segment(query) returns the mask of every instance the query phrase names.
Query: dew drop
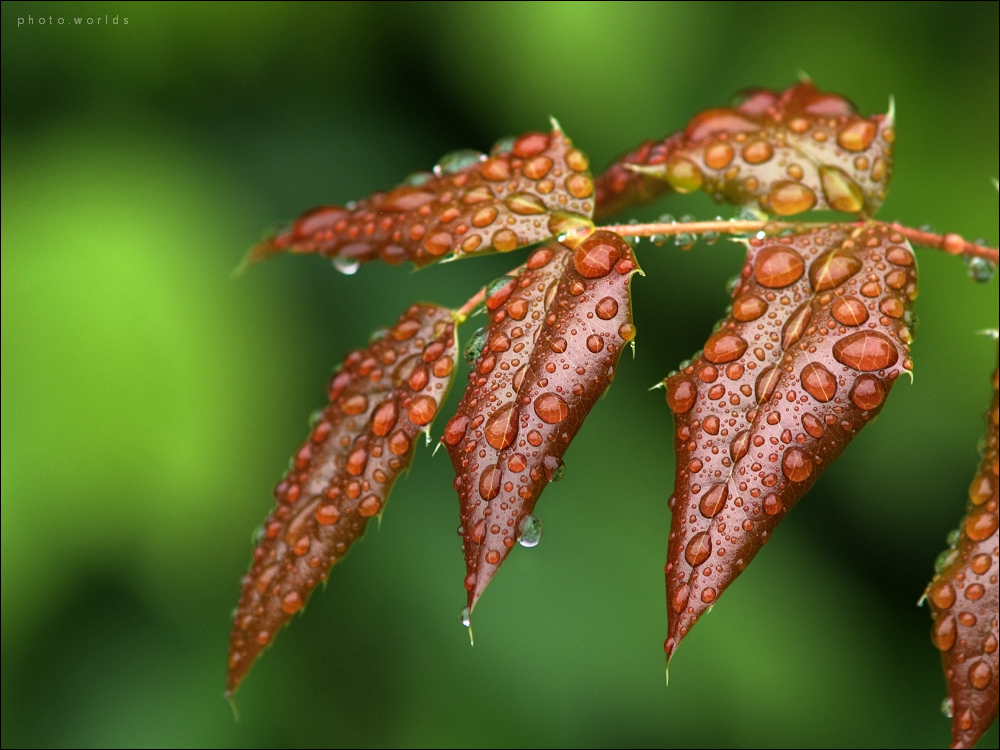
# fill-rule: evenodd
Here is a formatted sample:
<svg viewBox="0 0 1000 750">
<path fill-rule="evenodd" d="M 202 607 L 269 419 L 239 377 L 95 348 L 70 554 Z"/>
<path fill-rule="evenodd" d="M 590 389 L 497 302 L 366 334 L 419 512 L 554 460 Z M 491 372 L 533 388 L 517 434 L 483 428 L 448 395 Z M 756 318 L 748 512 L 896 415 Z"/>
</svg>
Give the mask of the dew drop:
<svg viewBox="0 0 1000 750">
<path fill-rule="evenodd" d="M 566 470 L 564 462 L 559 458 L 550 455 L 544 457 L 542 466 L 546 479 L 550 482 L 555 482 L 559 481 L 565 476 Z"/>
<path fill-rule="evenodd" d="M 735 334 L 727 332 L 719 332 L 710 337 L 704 348 L 704 355 L 707 360 L 715 364 L 726 363 L 737 359 L 743 355 L 748 345 L 746 341 Z"/>
<path fill-rule="evenodd" d="M 703 496 L 699 504 L 699 509 L 702 515 L 707 518 L 711 518 L 718 514 L 725 505 L 728 495 L 728 484 L 724 482 L 715 485 Z"/>
<path fill-rule="evenodd" d="M 890 367 L 898 361 L 898 353 L 896 347 L 888 337 L 878 332 L 872 331 L 861 331 L 849 335 L 837 341 L 833 347 L 833 354 L 836 360 L 842 364 L 853 369 L 864 372 L 870 372 Z"/>
<path fill-rule="evenodd" d="M 879 379 L 871 375 L 861 375 L 855 382 L 849 394 L 851 401 L 860 409 L 870 411 L 879 407 L 885 399 L 885 387 Z"/>
<path fill-rule="evenodd" d="M 345 275 L 353 275 L 360 269 L 360 262 L 355 259 L 347 257 L 337 256 L 332 259 L 332 264 L 337 271 Z"/>
<path fill-rule="evenodd" d="M 784 216 L 800 213 L 810 209 L 816 204 L 816 197 L 812 190 L 798 182 L 782 181 L 774 184 L 768 196 L 768 200 L 774 213 Z"/>
<path fill-rule="evenodd" d="M 618 313 L 618 303 L 613 297 L 605 297 L 598 302 L 595 309 L 595 312 L 598 317 L 603 320 L 610 320 Z"/>
<path fill-rule="evenodd" d="M 763 286 L 770 288 L 783 288 L 797 281 L 803 274 L 805 265 L 801 255 L 794 250 L 783 246 L 771 246 L 759 251 L 754 264 L 754 274 L 757 281 Z"/>
<path fill-rule="evenodd" d="M 763 315 L 768 310 L 768 303 L 760 297 L 755 295 L 745 295 L 736 299 L 733 303 L 733 307 L 732 314 L 735 319 L 741 322 L 747 322 L 755 320 Z"/>
<path fill-rule="evenodd" d="M 464 358 L 467 363 L 472 364 L 480 355 L 486 343 L 486 333 L 485 328 L 479 328 L 471 335 L 464 348 L 463 353 Z"/>
<path fill-rule="evenodd" d="M 497 450 L 502 450 L 512 444 L 517 436 L 518 428 L 518 415 L 513 402 L 496 411 L 487 421 L 484 431 L 484 435 L 487 443 Z"/>
<path fill-rule="evenodd" d="M 708 531 L 697 534 L 693 537 L 685 548 L 685 558 L 689 565 L 694 566 L 699 565 L 709 558 L 711 551 L 711 539 Z"/>
<path fill-rule="evenodd" d="M 694 162 L 683 156 L 675 155 L 668 163 L 666 167 L 666 177 L 671 186 L 679 193 L 688 193 L 697 190 L 702 186 L 704 179 L 702 172 Z"/>
<path fill-rule="evenodd" d="M 813 398 L 822 403 L 828 402 L 835 397 L 837 389 L 837 378 L 825 367 L 819 363 L 814 362 L 806 365 L 800 372 L 800 382 L 802 386 Z"/>
<path fill-rule="evenodd" d="M 437 405 L 434 399 L 426 395 L 415 397 L 408 408 L 408 415 L 411 422 L 416 425 L 420 426 L 424 426 L 430 423 L 433 419 L 437 410 Z"/>
<path fill-rule="evenodd" d="M 954 716 L 954 700 L 950 697 L 946 697 L 942 702 L 940 708 L 942 714 L 946 717 L 950 719 Z"/>
<path fill-rule="evenodd" d="M 433 168 L 434 174 L 438 176 L 457 173 L 470 166 L 486 159 L 485 155 L 477 151 L 470 149 L 461 149 L 449 153 L 439 159 Z"/>
<path fill-rule="evenodd" d="M 520 533 L 518 539 L 518 543 L 522 546 L 528 548 L 537 546 L 541 539 L 543 530 L 542 525 L 539 519 L 533 515 L 528 514 L 521 523 Z"/>
<path fill-rule="evenodd" d="M 987 283 L 992 280 L 996 272 L 996 268 L 995 264 L 988 260 L 980 257 L 969 257 L 967 261 L 967 271 L 969 278 L 978 283 Z"/>
<path fill-rule="evenodd" d="M 547 392 L 539 396 L 534 403 L 534 410 L 538 417 L 548 424 L 556 424 L 564 420 L 568 415 L 568 406 L 563 398 L 554 392 Z"/>
<path fill-rule="evenodd" d="M 850 213 L 858 213 L 864 206 L 864 194 L 860 186 L 845 173 L 837 167 L 822 165 L 818 170 L 824 194 L 830 207 L 835 210 Z"/>
<path fill-rule="evenodd" d="M 666 398 L 668 405 L 673 412 L 677 414 L 687 413 L 693 406 L 697 397 L 697 391 L 694 385 L 691 381 L 683 378 L 668 381 Z"/>
<path fill-rule="evenodd" d="M 833 289 L 846 281 L 861 269 L 862 263 L 858 258 L 838 250 L 833 250 L 814 261 L 809 270 L 809 277 L 812 288 L 818 292 Z"/>
<path fill-rule="evenodd" d="M 869 317 L 869 313 L 864 303 L 854 297 L 838 297 L 834 302 L 831 308 L 831 313 L 835 320 L 846 326 L 857 326 L 866 322 Z"/>
<path fill-rule="evenodd" d="M 785 452 L 782 462 L 782 470 L 784 474 L 790 481 L 797 482 L 802 482 L 809 478 L 812 472 L 813 464 L 810 458 L 802 451 L 796 448 L 791 448 Z"/>
<path fill-rule="evenodd" d="M 502 470 L 495 466 L 491 466 L 484 470 L 480 477 L 479 486 L 479 492 L 482 498 L 488 501 L 491 500 L 499 494 L 502 480 Z"/>
<path fill-rule="evenodd" d="M 466 607 L 461 610 L 460 615 L 460 621 L 463 626 L 467 628 L 471 627 L 471 611 L 469 607 Z"/>
</svg>

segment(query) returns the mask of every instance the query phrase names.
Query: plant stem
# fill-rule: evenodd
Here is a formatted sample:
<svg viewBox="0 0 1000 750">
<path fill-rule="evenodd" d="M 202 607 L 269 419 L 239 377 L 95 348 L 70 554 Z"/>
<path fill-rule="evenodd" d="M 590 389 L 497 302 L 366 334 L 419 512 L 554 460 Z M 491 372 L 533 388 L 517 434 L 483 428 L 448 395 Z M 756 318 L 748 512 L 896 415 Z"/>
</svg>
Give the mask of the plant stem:
<svg viewBox="0 0 1000 750">
<path fill-rule="evenodd" d="M 610 225 L 597 227 L 604 230 L 615 232 L 624 236 L 649 237 L 657 235 L 700 234 L 710 232 L 722 234 L 749 234 L 762 231 L 770 235 L 786 230 L 800 231 L 829 226 L 824 222 L 744 221 L 720 221 Z M 894 223 L 889 225 L 915 244 L 941 250 L 949 254 L 983 258 L 996 264 L 1000 263 L 1000 250 L 968 241 L 956 233 L 934 234 Z M 854 222 L 849 226 L 863 226 L 865 222 Z"/>
<path fill-rule="evenodd" d="M 453 312 L 453 316 L 458 324 L 464 323 L 473 310 L 485 300 L 486 292 L 486 287 L 483 287 L 457 310 Z"/>
</svg>

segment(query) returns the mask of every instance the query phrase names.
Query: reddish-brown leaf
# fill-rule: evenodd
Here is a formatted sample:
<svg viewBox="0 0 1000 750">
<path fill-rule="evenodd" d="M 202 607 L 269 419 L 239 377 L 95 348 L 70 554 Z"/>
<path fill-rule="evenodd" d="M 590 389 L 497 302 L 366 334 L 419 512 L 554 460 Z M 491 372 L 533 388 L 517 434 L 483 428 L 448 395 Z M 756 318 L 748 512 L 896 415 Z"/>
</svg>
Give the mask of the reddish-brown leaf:
<svg viewBox="0 0 1000 750">
<path fill-rule="evenodd" d="M 247 259 L 252 263 L 280 252 L 317 253 L 335 260 L 339 267 L 351 270 L 359 263 L 377 259 L 394 264 L 409 260 L 420 267 L 444 258 L 514 250 L 578 228 L 591 226 L 594 185 L 586 155 L 576 149 L 561 130 L 556 127 L 550 134 L 528 133 L 513 141 L 499 144 L 490 157 L 473 151 L 458 151 L 443 158 L 431 173 L 418 173 L 388 192 L 380 192 L 347 207 L 323 206 L 305 213 L 286 230 L 256 245 Z"/>
<path fill-rule="evenodd" d="M 948 696 L 944 705 L 945 713 L 951 717 L 953 748 L 971 748 L 976 744 L 997 717 L 1000 700 L 1000 665 L 998 661 L 998 605 L 998 555 L 1000 551 L 998 528 L 998 458 L 1000 451 L 998 400 L 998 369 L 993 372 L 993 395 L 991 407 L 986 414 L 986 448 L 976 476 L 970 487 L 966 513 L 948 549 L 937 559 L 935 576 L 925 591 L 934 621 L 931 633 L 932 642 L 942 653 L 942 664 L 948 687 Z"/>
<path fill-rule="evenodd" d="M 668 658 L 699 617 L 746 567 L 783 517 L 869 420 L 878 414 L 899 373 L 909 370 L 909 309 L 916 292 L 915 258 L 905 238 L 881 223 L 858 228 L 831 227 L 788 236 L 752 240 L 730 312 L 693 362 L 666 380 L 667 401 L 675 416 L 676 491 L 670 499 L 672 518 L 666 574 L 669 632 L 665 647 Z"/>
<path fill-rule="evenodd" d="M 884 200 L 892 170 L 894 119 L 892 113 L 862 118 L 852 103 L 840 96 L 819 91 L 808 80 L 779 93 L 760 88 L 744 92 L 735 107 L 707 109 L 694 117 L 683 131 L 660 141 L 648 141 L 617 161 L 596 180 L 598 218 L 610 215 L 636 203 L 648 201 L 670 188 L 682 194 L 702 189 L 719 202 L 756 206 L 769 213 L 784 216 L 814 209 L 832 209 L 872 217 Z"/>
<path fill-rule="evenodd" d="M 453 377 L 457 350 L 454 326 L 449 309 L 423 304 L 411 306 L 388 333 L 364 350 L 352 352 L 329 383 L 329 403 L 306 441 L 293 458 L 293 465 L 275 489 L 277 507 L 265 521 L 249 572 L 242 580 L 242 595 L 235 613 L 230 642 L 227 682 L 229 693 L 235 690 L 259 654 L 271 643 L 278 630 L 304 605 L 315 585 L 325 579 L 330 568 L 364 532 L 370 518 L 382 512 L 394 480 L 411 462 L 417 434 L 428 429 L 446 395 Z"/>
<path fill-rule="evenodd" d="M 464 397 L 442 435 L 455 469 L 467 574 L 465 585 L 471 610 L 513 546 L 546 485 L 561 475 L 563 454 L 592 407 L 611 382 L 623 347 L 634 338 L 635 329 L 631 322 L 630 277 L 639 270 L 629 245 L 616 234 L 599 230 L 571 251 L 558 242 L 536 251 L 521 269 L 487 298 L 488 323 L 481 352 L 477 356 Z"/>
</svg>

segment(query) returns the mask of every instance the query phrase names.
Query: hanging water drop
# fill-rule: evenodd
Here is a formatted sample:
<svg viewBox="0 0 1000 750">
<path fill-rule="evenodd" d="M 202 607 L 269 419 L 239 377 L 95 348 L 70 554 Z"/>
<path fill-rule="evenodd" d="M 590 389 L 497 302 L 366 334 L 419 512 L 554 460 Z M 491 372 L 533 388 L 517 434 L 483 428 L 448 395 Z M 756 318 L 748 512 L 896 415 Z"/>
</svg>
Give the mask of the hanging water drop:
<svg viewBox="0 0 1000 750">
<path fill-rule="evenodd" d="M 388 335 L 389 331 L 387 328 L 380 328 L 373 331 L 370 335 L 368 340 L 369 344 L 373 344 L 382 339 L 387 335 Z"/>
<path fill-rule="evenodd" d="M 954 700 L 950 697 L 946 697 L 942 702 L 940 708 L 943 715 L 948 718 L 953 718 L 954 714 Z"/>
<path fill-rule="evenodd" d="M 967 259 L 967 273 L 970 279 L 978 283 L 987 283 L 992 280 L 996 272 L 996 268 L 995 264 L 988 260 L 980 257 L 971 257 Z"/>
<path fill-rule="evenodd" d="M 460 620 L 463 626 L 467 628 L 471 627 L 471 612 L 469 607 L 466 607 L 461 610 L 460 615 Z"/>
<path fill-rule="evenodd" d="M 332 264 L 337 271 L 345 275 L 353 275 L 358 271 L 360 264 L 357 260 L 338 256 L 332 259 Z"/>
<path fill-rule="evenodd" d="M 957 528 L 950 531 L 946 536 L 946 543 L 950 548 L 954 549 L 962 533 Z"/>
<path fill-rule="evenodd" d="M 518 541 L 521 546 L 528 548 L 537 546 L 542 536 L 543 531 L 541 522 L 533 515 L 528 515 L 521 524 L 521 532 Z"/>
</svg>

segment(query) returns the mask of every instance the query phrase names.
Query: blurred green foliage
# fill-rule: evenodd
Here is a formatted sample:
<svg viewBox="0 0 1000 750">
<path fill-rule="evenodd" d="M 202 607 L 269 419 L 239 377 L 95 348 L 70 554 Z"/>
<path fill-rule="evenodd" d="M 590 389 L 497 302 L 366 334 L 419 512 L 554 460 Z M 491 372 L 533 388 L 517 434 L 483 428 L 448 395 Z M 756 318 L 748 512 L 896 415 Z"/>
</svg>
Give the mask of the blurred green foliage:
<svg viewBox="0 0 1000 750">
<path fill-rule="evenodd" d="M 895 183 L 881 216 L 997 240 L 998 19 L 998 4 L 752 3 L 189 4 L 7 2 L 2 7 L 2 744 L 6 746 L 621 745 L 941 746 L 949 724 L 937 711 L 944 689 L 925 611 L 914 606 L 965 500 L 988 396 L 994 345 L 975 331 L 998 324 L 997 282 L 975 286 L 960 261 L 922 250 L 915 384 L 899 384 L 882 417 L 862 434 L 681 649 L 663 688 L 663 576 L 672 468 L 669 412 L 651 385 L 701 345 L 726 303 L 723 281 L 742 265 L 738 246 L 637 248 L 647 276 L 634 284 L 638 350 L 567 455 L 568 475 L 537 507 L 547 532 L 539 548 L 514 553 L 477 610 L 475 649 L 458 623 L 464 573 L 448 459 L 422 449 L 386 515 L 252 673 L 238 696 L 239 724 L 221 697 L 230 611 L 251 550 L 250 533 L 270 507 L 270 488 L 306 431 L 305 415 L 321 404 L 329 368 L 416 298 L 455 305 L 516 260 L 495 257 L 410 272 L 373 265 L 346 279 L 318 258 L 278 258 L 234 281 L 228 274 L 263 228 L 321 202 L 343 202 L 391 184 L 457 146 L 487 147 L 496 137 L 543 127 L 552 113 L 599 167 L 640 140 L 677 130 L 691 114 L 748 85 L 786 86 L 804 69 L 823 88 L 845 93 L 870 113 L 896 95 L 899 130 Z M 675 200 L 668 210 L 708 217 L 728 212 L 697 195 Z M 72 17 L 127 18 L 128 24 L 72 24 Z M 666 209 L 662 204 L 633 214 L 646 219 Z M 982 745 L 997 747 L 995 725 Z"/>
</svg>

